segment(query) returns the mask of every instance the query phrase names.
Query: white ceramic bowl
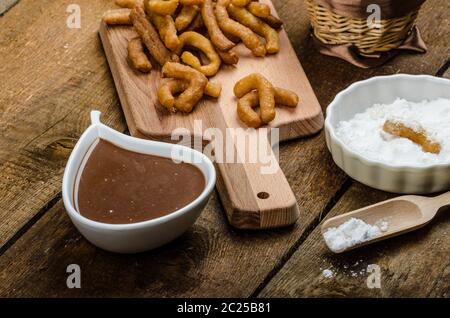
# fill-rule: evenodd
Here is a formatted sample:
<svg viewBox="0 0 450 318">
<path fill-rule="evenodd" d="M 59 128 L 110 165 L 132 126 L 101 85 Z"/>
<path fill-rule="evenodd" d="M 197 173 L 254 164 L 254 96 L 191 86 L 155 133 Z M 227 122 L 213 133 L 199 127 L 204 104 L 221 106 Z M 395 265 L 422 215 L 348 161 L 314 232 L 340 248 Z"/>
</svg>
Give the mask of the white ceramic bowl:
<svg viewBox="0 0 450 318">
<path fill-rule="evenodd" d="M 414 102 L 418 102 L 428 99 L 445 98 L 450 99 L 450 80 L 424 75 L 408 75 L 401 74 L 397 75 L 375 77 L 352 84 L 346 89 L 339 93 L 328 107 L 325 124 L 326 143 L 336 164 L 350 176 L 360 182 L 377 189 L 398 193 L 430 193 L 450 189 L 450 163 L 424 166 L 403 166 L 383 163 L 366 158 L 350 149 L 338 138 L 335 132 L 339 122 L 353 118 L 355 114 L 361 112 L 377 103 L 392 103 L 395 99 L 400 98 Z"/>
<path fill-rule="evenodd" d="M 96 246 L 109 251 L 121 253 L 137 253 L 158 247 L 176 238 L 186 231 L 196 220 L 207 203 L 210 195 L 214 188 L 216 179 L 216 174 L 214 166 L 210 159 L 203 154 L 190 148 L 174 144 L 145 140 L 124 135 L 100 123 L 100 112 L 94 110 L 91 114 L 92 125 L 82 134 L 68 161 L 64 174 L 62 186 L 62 194 L 65 207 L 69 216 L 74 224 L 84 237 Z M 100 138 L 109 141 L 122 148 L 132 151 L 180 160 L 194 164 L 203 172 L 206 182 L 205 188 L 199 197 L 186 206 L 165 216 L 142 222 L 130 224 L 109 224 L 93 221 L 83 216 L 75 209 L 74 198 L 74 189 L 87 154 L 93 149 L 94 142 Z"/>
</svg>

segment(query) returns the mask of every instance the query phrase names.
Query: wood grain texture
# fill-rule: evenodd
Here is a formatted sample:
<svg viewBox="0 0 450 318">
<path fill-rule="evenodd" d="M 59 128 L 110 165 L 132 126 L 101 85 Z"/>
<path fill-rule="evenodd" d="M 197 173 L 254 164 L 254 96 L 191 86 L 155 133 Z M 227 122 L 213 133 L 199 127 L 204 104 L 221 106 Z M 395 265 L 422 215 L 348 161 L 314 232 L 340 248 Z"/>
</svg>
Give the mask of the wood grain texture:
<svg viewBox="0 0 450 318">
<path fill-rule="evenodd" d="M 262 288 L 299 247 L 306 253 L 313 247 L 311 243 L 319 238 L 308 238 L 308 246 L 302 247 L 305 238 L 339 197 L 340 189 L 347 178 L 333 163 L 326 149 L 323 133 L 312 137 L 283 144 L 280 150 L 280 165 L 299 203 L 301 220 L 292 228 L 260 232 L 236 231 L 227 226 L 218 198 L 214 196 L 198 221 L 191 230 L 178 240 L 156 251 L 130 257 L 110 254 L 97 249 L 85 241 L 71 224 L 60 202 L 49 211 L 0 257 L 0 296 L 163 296 L 167 297 L 186 296 L 249 296 Z M 417 21 L 430 51 L 425 55 L 402 55 L 377 70 L 361 70 L 334 58 L 322 56 L 315 51 L 309 38 L 306 11 L 301 1 L 288 0 L 275 3 L 299 58 L 322 105 L 327 106 L 336 93 L 354 81 L 375 75 L 401 72 L 434 74 L 450 58 L 447 37 L 449 31 L 447 3 L 437 0 L 427 0 Z M 381 286 L 383 295 L 412 295 L 414 287 L 425 286 L 416 294 L 433 296 L 448 295 L 449 266 L 439 273 L 444 265 L 438 264 L 448 253 L 442 259 L 443 238 L 432 224 L 416 245 L 414 239 L 406 239 L 408 246 L 394 240 L 385 242 L 394 245 L 373 253 L 368 250 L 367 264 L 375 257 L 389 268 L 394 264 L 393 270 L 382 269 L 382 275 L 387 273 L 390 283 Z M 65 9 L 52 1 L 32 1 L 22 0 L 0 20 L 0 46 L 0 50 L 23 36 L 23 29 L 28 30 L 28 40 L 33 37 L 33 29 L 38 32 L 60 26 L 64 21 L 61 14 Z M 61 137 L 74 129 L 74 139 L 87 126 L 90 104 L 76 102 L 78 95 L 88 100 L 88 90 L 95 100 L 110 104 L 104 117 L 109 124 L 121 129 L 121 112 L 110 76 L 101 75 L 83 89 L 73 88 L 69 95 L 74 115 L 61 123 Z M 16 233 L 32 213 L 45 208 L 43 203 L 51 200 L 53 193 L 44 193 L 41 188 L 30 191 L 26 186 L 26 180 L 33 180 L 49 162 L 36 159 L 35 164 L 16 176 L 16 183 L 24 185 L 13 190 L 17 208 L 1 206 L 2 215 L 2 232 Z M 82 20 L 91 27 L 83 32 L 79 51 L 88 50 L 90 54 L 83 55 L 85 67 L 100 74 L 109 73 L 100 45 L 95 42 L 99 18 L 106 7 L 111 8 L 111 1 L 77 1 L 90 13 Z M 333 290 L 334 281 L 318 281 L 317 273 L 303 277 L 296 271 L 282 270 L 284 279 L 277 279 L 262 295 L 324 295 Z M 365 278 L 352 277 L 349 270 L 348 275 L 339 280 L 340 289 L 333 294 L 353 296 L 367 295 L 370 291 L 364 289 Z M 364 206 L 389 197 L 364 187 L 359 195 L 348 198 L 352 203 L 346 207 L 341 203 L 342 210 Z M 83 272 L 81 290 L 67 290 L 65 267 L 72 263 L 80 264 Z M 16 74 L 22 74 L 22 80 L 28 80 L 23 58 L 15 65 L 13 55 L 25 47 L 22 41 L 14 46 L 15 53 L 8 55 L 8 76 L 14 78 Z M 48 74 L 34 72 L 34 91 L 45 90 Z M 44 7 L 49 7 L 52 18 L 45 27 L 34 24 Z M 28 134 L 10 131 L 10 137 L 15 143 L 9 149 L 21 147 L 19 140 Z M 60 94 L 52 93 L 39 106 L 57 102 L 61 106 Z M 33 115 L 25 114 L 27 124 L 19 127 L 38 126 L 45 116 L 31 122 Z M 50 36 L 56 43 L 67 36 L 60 28 Z M 67 60 L 66 70 L 77 69 L 79 61 L 74 58 Z M 22 201 L 37 194 L 41 201 L 31 206 Z M 9 214 L 28 216 L 13 222 L 3 220 Z M 2 113 L 2 128 L 15 118 Z M 2 111 L 7 104 L 19 103 L 27 97 L 0 103 Z M 49 182 L 44 179 L 44 186 L 57 189 L 60 181 Z M 329 254 L 324 266 L 342 260 Z M 354 265 L 360 256 L 356 254 L 343 265 Z M 38 55 L 48 66 L 53 56 Z M 5 67 L 4 50 L 0 51 L 1 71 Z M 316 262 L 307 262 L 305 266 L 311 271 L 318 266 Z M 57 174 L 60 179 L 62 172 L 51 166 L 48 173 Z M 299 285 L 291 284 L 289 289 L 285 283 L 287 279 L 291 282 L 307 281 Z M 33 46 L 35 51 L 45 42 L 41 40 Z M 17 86 L 14 94 L 19 94 L 25 86 Z M 391 255 L 402 252 L 403 257 L 397 258 Z M 415 258 L 406 256 L 409 251 L 415 254 Z M 66 159 L 61 159 L 60 164 L 62 168 Z M 40 158 L 31 153 L 31 158 Z M 448 237 L 448 229 L 443 231 Z M 28 20 L 19 17 L 28 16 Z"/>
<path fill-rule="evenodd" d="M 281 227 L 293 224 L 299 216 L 298 206 L 295 197 L 268 144 L 267 138 L 261 139 L 255 131 L 244 131 L 247 127 L 237 118 L 236 105 L 237 101 L 233 93 L 234 84 L 240 79 L 251 73 L 258 72 L 270 80 L 273 85 L 292 90 L 301 98 L 297 108 L 277 107 L 277 117 L 267 126 L 271 128 L 279 128 L 280 141 L 314 134 L 323 127 L 323 115 L 318 101 L 284 30 L 280 30 L 280 53 L 256 59 L 243 44 L 239 44 L 234 50 L 241 58 L 236 66 L 225 66 L 210 80 L 223 86 L 221 95 L 217 100 L 206 98 L 199 102 L 191 114 L 171 113 L 157 101 L 157 91 L 162 81 L 159 67 L 153 69 L 150 74 L 143 74 L 131 69 L 127 62 L 127 43 L 137 35 L 131 27 L 109 27 L 102 22 L 99 31 L 119 95 L 128 125 L 132 134 L 139 137 L 172 141 L 174 132 L 184 128 L 190 131 L 190 135 L 205 139 L 201 134 L 208 128 L 220 129 L 222 136 L 226 136 L 228 128 L 243 128 L 233 133 L 235 140 L 253 140 L 245 144 L 239 144 L 235 141 L 225 141 L 232 144 L 234 158 L 240 158 L 239 162 L 216 162 L 219 174 L 217 185 L 230 225 L 242 229 L 260 229 Z M 249 148 L 259 144 L 267 158 L 257 158 L 258 163 L 252 163 L 245 154 L 252 153 L 262 153 L 259 149 Z M 262 173 L 266 162 L 273 163 L 270 173 Z M 216 154 L 225 152 L 225 144 L 221 150 L 216 142 L 214 146 Z M 196 129 L 195 125 L 201 123 L 200 129 Z M 272 7 L 271 1 L 265 1 Z"/>
<path fill-rule="evenodd" d="M 377 243 L 342 254 L 335 254 L 328 250 L 322 238 L 319 226 L 315 230 L 293 255 L 287 263 L 261 293 L 260 297 L 396 297 L 450 297 L 450 240 L 448 234 L 450 230 L 449 208 L 441 210 L 437 217 L 427 226 L 416 231 L 388 240 Z M 370 189 L 356 182 L 332 210 L 329 215 L 330 217 L 390 198 L 394 195 Z M 380 266 L 381 280 L 381 288 L 368 288 L 367 283 L 370 273 L 366 270 L 371 263 Z M 334 273 L 335 277 L 325 278 L 322 271 L 326 269 L 330 269 Z"/>
<path fill-rule="evenodd" d="M 70 29 L 66 27 L 66 9 L 71 1 L 41 1 L 37 2 L 23 0 L 0 18 L 0 122 L 0 236 L 0 248 L 25 224 L 61 191 L 61 178 L 66 161 L 78 137 L 89 124 L 89 113 L 93 108 L 103 111 L 103 121 L 120 130 L 125 130 L 125 125 L 110 75 L 96 31 L 100 14 L 110 6 L 110 1 L 79 2 L 82 12 L 81 29 Z"/>
</svg>

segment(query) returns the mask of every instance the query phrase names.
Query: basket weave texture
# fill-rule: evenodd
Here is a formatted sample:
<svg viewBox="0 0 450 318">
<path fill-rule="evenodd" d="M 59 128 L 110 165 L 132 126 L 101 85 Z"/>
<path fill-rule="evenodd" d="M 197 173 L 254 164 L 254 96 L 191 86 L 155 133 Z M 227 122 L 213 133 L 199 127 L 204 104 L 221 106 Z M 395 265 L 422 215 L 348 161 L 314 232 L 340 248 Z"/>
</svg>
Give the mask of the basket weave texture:
<svg viewBox="0 0 450 318">
<path fill-rule="evenodd" d="M 358 19 L 344 16 L 337 14 L 318 4 L 313 0 L 305 0 L 306 2 L 312 25 L 314 34 L 321 42 L 332 45 L 353 44 L 357 47 L 362 54 L 371 54 L 379 52 L 384 52 L 400 47 L 408 35 L 418 14 L 419 9 L 413 11 L 405 16 L 389 19 L 381 20 L 379 24 L 375 26 L 371 26 L 367 23 L 367 19 Z"/>
</svg>

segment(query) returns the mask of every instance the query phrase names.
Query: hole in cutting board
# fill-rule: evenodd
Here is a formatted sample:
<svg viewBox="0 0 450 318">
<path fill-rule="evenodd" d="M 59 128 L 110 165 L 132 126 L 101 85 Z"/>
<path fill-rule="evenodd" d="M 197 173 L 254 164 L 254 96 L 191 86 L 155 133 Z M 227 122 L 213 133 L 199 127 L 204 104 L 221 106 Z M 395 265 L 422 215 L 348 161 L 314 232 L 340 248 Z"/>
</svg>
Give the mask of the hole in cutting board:
<svg viewBox="0 0 450 318">
<path fill-rule="evenodd" d="M 269 196 L 269 193 L 265 192 L 259 192 L 257 195 L 257 197 L 261 199 L 265 199 L 269 198 L 270 194 Z"/>
</svg>

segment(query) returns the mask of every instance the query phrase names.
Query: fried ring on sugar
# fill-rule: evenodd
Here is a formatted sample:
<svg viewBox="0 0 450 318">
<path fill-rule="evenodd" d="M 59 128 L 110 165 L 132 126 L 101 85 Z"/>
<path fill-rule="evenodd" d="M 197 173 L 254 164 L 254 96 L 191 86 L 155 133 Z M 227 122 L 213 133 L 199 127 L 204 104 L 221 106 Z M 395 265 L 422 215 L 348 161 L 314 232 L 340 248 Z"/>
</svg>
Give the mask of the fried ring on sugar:
<svg viewBox="0 0 450 318">
<path fill-rule="evenodd" d="M 237 64 L 239 60 L 239 56 L 232 50 L 231 50 L 223 52 L 221 51 L 219 51 L 217 52 L 224 63 L 228 65 L 233 65 Z"/>
<path fill-rule="evenodd" d="M 249 92 L 255 89 L 258 91 L 259 102 L 260 106 L 261 119 L 263 123 L 267 123 L 271 121 L 275 118 L 275 91 L 273 86 L 265 77 L 258 73 L 252 73 L 237 82 L 234 87 L 234 93 L 236 97 L 240 98 Z"/>
<path fill-rule="evenodd" d="M 214 8 L 212 0 L 205 0 L 201 8 L 201 13 L 203 20 L 204 24 L 206 27 L 211 41 L 218 50 L 223 51 L 227 51 L 236 45 L 226 37 L 221 30 L 219 26 L 214 12 Z"/>
<path fill-rule="evenodd" d="M 406 124 L 397 121 L 391 120 L 386 120 L 383 126 L 384 131 L 391 134 L 395 136 L 406 138 L 417 144 L 421 147 L 424 152 L 439 154 L 441 150 L 441 146 L 439 143 L 432 140 L 428 137 L 426 133 L 421 127 L 415 128 L 410 127 Z"/>
<path fill-rule="evenodd" d="M 198 6 L 194 5 L 193 6 L 183 5 L 183 6 L 178 15 L 175 19 L 175 26 L 178 32 L 186 29 L 194 20 L 197 16 L 198 15 L 198 11 L 200 10 Z"/>
<path fill-rule="evenodd" d="M 169 15 L 165 15 L 151 14 L 150 18 L 152 22 L 158 30 L 160 36 L 163 42 L 168 49 L 173 51 L 177 49 L 180 45 L 180 41 L 177 35 L 177 32 L 173 18 Z"/>
<path fill-rule="evenodd" d="M 123 8 L 127 8 L 132 9 L 137 4 L 141 5 L 143 4 L 143 0 L 115 0 L 115 4 Z"/>
<path fill-rule="evenodd" d="M 204 0 L 179 0 L 180 4 L 188 6 L 198 5 L 202 5 L 204 2 Z"/>
<path fill-rule="evenodd" d="M 196 103 L 201 99 L 204 93 L 208 81 L 205 75 L 198 71 L 188 66 L 179 63 L 171 62 L 167 62 L 162 68 L 162 73 L 164 77 L 174 78 L 183 80 L 188 81 L 188 86 L 175 100 L 173 106 L 179 110 L 187 113 L 191 112 Z"/>
<path fill-rule="evenodd" d="M 182 61 L 186 64 L 201 72 L 207 76 L 213 76 L 217 73 L 219 69 L 221 64 L 221 60 L 219 55 L 218 55 L 209 39 L 208 39 L 199 33 L 191 31 L 188 31 L 183 33 L 179 36 L 180 44 L 176 52 L 179 56 L 185 46 L 189 46 L 198 49 L 204 53 L 209 60 L 209 64 L 202 65 L 200 61 L 196 56 L 186 50 L 181 56 Z"/>
<path fill-rule="evenodd" d="M 128 58 L 134 68 L 142 72 L 147 73 L 152 69 L 152 65 L 144 51 L 144 46 L 141 39 L 138 37 L 129 40 L 127 51 L 128 49 Z"/>
<path fill-rule="evenodd" d="M 262 123 L 260 116 L 252 109 L 259 105 L 259 96 L 257 91 L 251 91 L 238 100 L 237 107 L 237 112 L 239 117 L 248 127 L 258 128 Z M 299 101 L 298 95 L 289 90 L 277 87 L 274 88 L 275 94 L 275 102 L 276 106 L 283 105 L 289 107 L 296 107 Z"/>
<path fill-rule="evenodd" d="M 252 0 L 231 0 L 231 3 L 236 6 L 240 7 L 244 7 L 248 5 L 251 1 L 254 1 Z"/>
<path fill-rule="evenodd" d="M 174 107 L 176 98 L 175 95 L 184 91 L 188 88 L 189 84 L 187 81 L 172 78 L 162 84 L 158 90 L 157 95 L 158 95 L 158 99 L 162 105 L 166 107 L 169 111 L 174 112 L 176 111 L 176 108 Z M 221 88 L 220 84 L 208 82 L 205 88 L 204 94 L 214 98 L 218 98 L 221 92 Z"/>
<path fill-rule="evenodd" d="M 158 33 L 150 22 L 147 18 L 143 8 L 140 6 L 135 6 L 131 11 L 130 17 L 135 29 L 140 36 L 143 42 L 147 48 L 150 53 L 160 65 L 164 65 L 167 61 L 179 61 L 178 56 L 172 53 L 166 48 L 164 44 L 160 39 Z"/>
<path fill-rule="evenodd" d="M 270 7 L 266 4 L 264 4 L 259 2 L 251 1 L 247 6 L 248 11 L 257 17 L 263 18 L 269 16 L 271 12 Z"/>
<path fill-rule="evenodd" d="M 148 8 L 149 12 L 150 12 L 161 15 L 170 15 L 174 14 L 178 6 L 179 2 L 179 0 L 146 0 L 145 6 Z"/>
<path fill-rule="evenodd" d="M 245 46 L 252 51 L 253 55 L 260 57 L 266 55 L 266 49 L 264 45 L 253 31 L 247 27 L 229 18 L 227 8 L 230 4 L 230 0 L 218 0 L 215 7 L 215 12 L 218 23 L 220 28 L 225 32 L 241 39 Z"/>
<path fill-rule="evenodd" d="M 107 25 L 131 25 L 132 23 L 130 18 L 130 14 L 131 10 L 126 8 L 123 8 L 119 9 L 109 10 L 104 13 L 102 19 Z"/>
<path fill-rule="evenodd" d="M 228 11 L 233 19 L 246 26 L 254 32 L 259 35 L 265 38 L 266 42 L 265 46 L 268 54 L 273 54 L 279 52 L 280 46 L 279 41 L 279 37 L 277 31 L 249 12 L 247 9 L 243 8 L 237 7 L 231 4 L 228 8 Z"/>
<path fill-rule="evenodd" d="M 265 17 L 261 17 L 260 19 L 274 29 L 278 29 L 282 27 L 283 25 L 283 21 L 271 14 L 269 16 Z"/>
</svg>

